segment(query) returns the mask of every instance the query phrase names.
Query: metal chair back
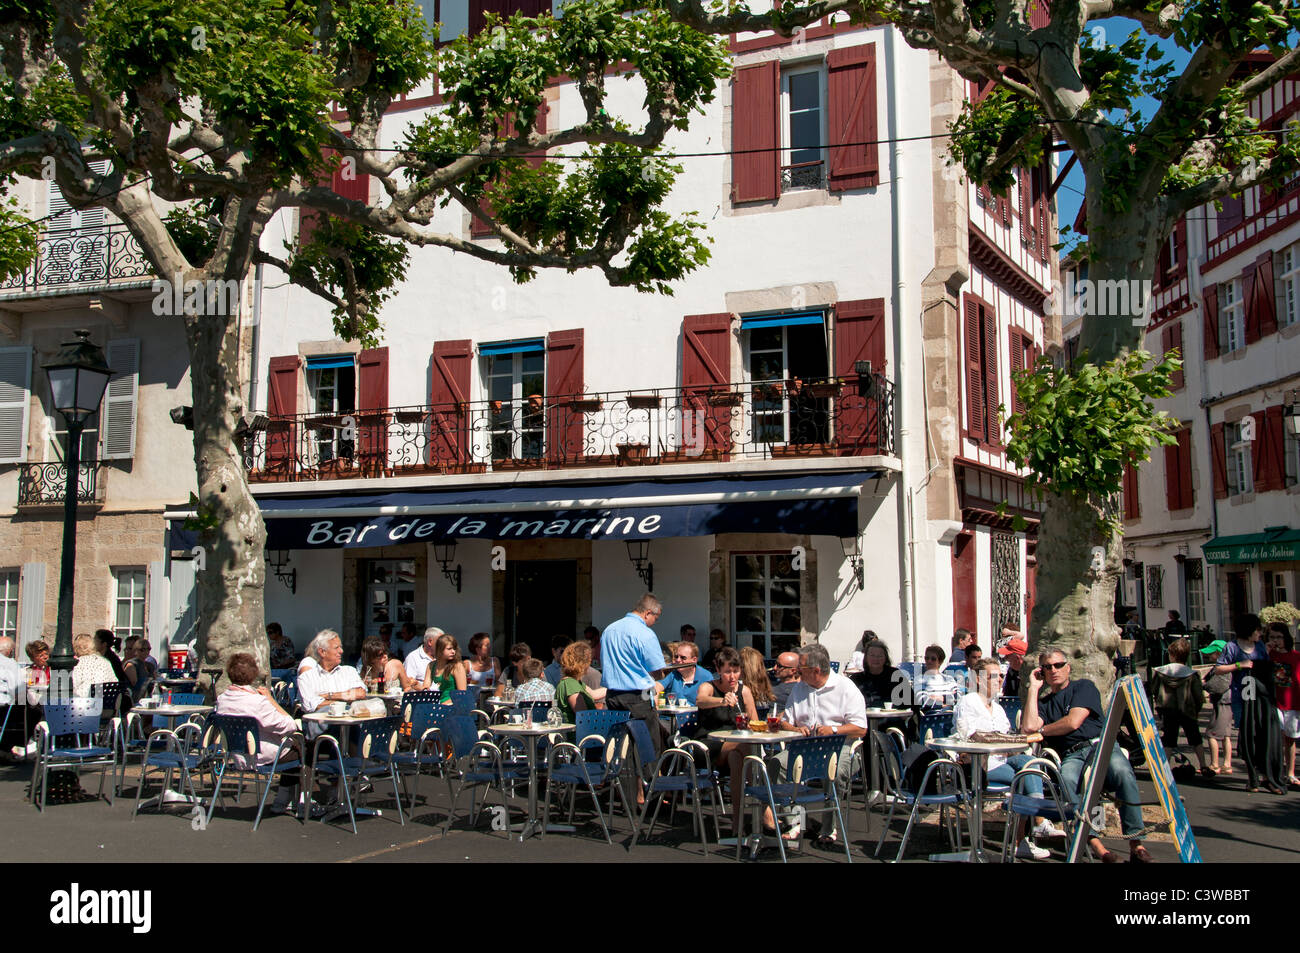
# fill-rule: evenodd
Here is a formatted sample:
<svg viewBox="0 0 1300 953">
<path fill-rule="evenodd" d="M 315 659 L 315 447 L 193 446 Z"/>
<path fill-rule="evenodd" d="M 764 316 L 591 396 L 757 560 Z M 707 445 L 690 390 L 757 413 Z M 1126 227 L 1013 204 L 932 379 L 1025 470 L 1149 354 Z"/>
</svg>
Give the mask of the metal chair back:
<svg viewBox="0 0 1300 953">
<path fill-rule="evenodd" d="M 451 746 L 454 758 L 458 760 L 472 753 L 475 746 L 479 740 L 476 720 L 469 715 L 454 713 L 445 717 L 443 727 L 444 733 Z"/>
<path fill-rule="evenodd" d="M 918 735 L 920 740 L 924 741 L 940 737 L 947 737 L 953 733 L 955 722 L 955 713 L 951 710 L 942 710 L 921 713 L 919 722 Z"/>
<path fill-rule="evenodd" d="M 441 693 L 435 690 L 416 690 L 403 693 L 401 702 L 403 713 L 407 721 L 411 720 L 411 706 L 423 704 L 439 704 Z"/>
<path fill-rule="evenodd" d="M 79 744 L 82 736 L 95 737 L 101 729 L 102 698 L 71 698 L 66 704 L 46 705 L 43 710 L 44 718 L 50 729 L 52 748 L 58 750 L 59 740 L 71 737 L 75 739 L 74 745 Z"/>
<path fill-rule="evenodd" d="M 255 765 L 259 749 L 260 726 L 256 719 L 248 716 L 224 715 L 213 713 L 208 720 L 204 736 L 204 747 L 209 748 L 216 744 L 220 744 L 220 749 L 226 759 L 236 755 L 244 757 L 248 765 Z"/>
<path fill-rule="evenodd" d="M 387 718 L 367 722 L 363 724 L 360 748 L 361 757 L 365 759 L 373 759 L 379 754 L 395 754 L 402 720 L 398 717 L 391 716 Z"/>
<path fill-rule="evenodd" d="M 1001 706 L 1007 717 L 1009 723 L 1013 731 L 1018 729 L 1019 724 L 1022 711 L 1023 704 L 1019 696 L 1008 696 L 1004 695 L 997 698 L 997 702 Z"/>
<path fill-rule="evenodd" d="M 797 784 L 806 784 L 811 780 L 834 780 L 838 765 L 838 761 L 844 741 L 841 736 L 812 736 L 804 738 L 795 739 L 786 743 L 788 769 L 787 774 L 791 781 Z"/>
<path fill-rule="evenodd" d="M 583 710 L 575 713 L 575 729 L 574 736 L 579 742 L 588 737 L 594 735 L 604 738 L 609 738 L 615 726 L 626 723 L 631 716 L 627 711 L 604 710 Z"/>
<path fill-rule="evenodd" d="M 451 695 L 452 708 L 457 715 L 469 715 L 477 706 L 478 693 L 477 689 L 465 689 L 463 690 L 452 690 Z"/>
<path fill-rule="evenodd" d="M 171 696 L 171 705 L 203 705 L 205 701 L 205 697 L 203 693 L 181 693 L 173 692 Z"/>
</svg>

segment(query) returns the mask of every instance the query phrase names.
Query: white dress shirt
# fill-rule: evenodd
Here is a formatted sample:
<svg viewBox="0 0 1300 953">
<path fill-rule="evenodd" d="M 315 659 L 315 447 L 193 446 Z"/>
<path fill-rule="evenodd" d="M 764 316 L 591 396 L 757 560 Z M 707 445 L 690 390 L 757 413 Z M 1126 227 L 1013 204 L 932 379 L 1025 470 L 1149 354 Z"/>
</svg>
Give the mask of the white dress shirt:
<svg viewBox="0 0 1300 953">
<path fill-rule="evenodd" d="M 425 651 L 423 644 L 421 644 L 405 658 L 404 664 L 405 672 L 409 678 L 422 682 L 429 667 L 433 660 Z"/>
<path fill-rule="evenodd" d="M 1007 733 L 1011 731 L 1009 720 L 1003 708 L 996 702 L 989 704 L 979 692 L 971 692 L 959 698 L 955 711 L 955 732 L 961 739 L 969 739 L 971 735 L 977 731 L 987 731 Z M 991 771 L 1002 765 L 1007 760 L 1006 756 L 994 755 L 990 754 L 988 758 L 986 770 Z"/>
<path fill-rule="evenodd" d="M 18 693 L 25 690 L 26 678 L 22 668 L 18 663 L 8 656 L 0 655 L 0 704 L 11 705 L 20 697 Z"/>
<path fill-rule="evenodd" d="M 338 693 L 357 688 L 365 687 L 356 669 L 352 666 L 340 665 L 328 672 L 322 666 L 318 665 L 300 674 L 298 680 L 298 691 L 303 709 L 309 712 L 316 711 L 324 701 L 323 696 L 330 693 Z"/>
<path fill-rule="evenodd" d="M 822 687 L 815 690 L 806 682 L 795 683 L 790 692 L 782 718 L 787 722 L 799 727 L 831 726 L 836 727 L 851 724 L 865 729 L 867 725 L 865 699 L 862 693 L 849 679 L 832 672 Z"/>
</svg>

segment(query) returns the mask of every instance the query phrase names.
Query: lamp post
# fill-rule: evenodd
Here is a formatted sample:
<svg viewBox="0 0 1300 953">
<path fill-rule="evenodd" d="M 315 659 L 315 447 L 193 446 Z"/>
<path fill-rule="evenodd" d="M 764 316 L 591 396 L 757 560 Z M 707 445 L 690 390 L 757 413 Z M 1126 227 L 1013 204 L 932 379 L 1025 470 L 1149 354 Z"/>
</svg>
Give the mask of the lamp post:
<svg viewBox="0 0 1300 953">
<path fill-rule="evenodd" d="M 90 341 L 88 330 L 77 330 L 75 341 L 65 342 L 53 360 L 43 365 L 49 380 L 53 405 L 66 419 L 68 446 L 66 457 L 67 478 L 65 489 L 61 571 L 55 645 L 49 663 L 52 670 L 70 671 L 75 663 L 72 651 L 72 618 L 74 598 L 77 493 L 79 488 L 80 440 L 86 420 L 97 411 L 112 373 L 100 348 Z"/>
</svg>

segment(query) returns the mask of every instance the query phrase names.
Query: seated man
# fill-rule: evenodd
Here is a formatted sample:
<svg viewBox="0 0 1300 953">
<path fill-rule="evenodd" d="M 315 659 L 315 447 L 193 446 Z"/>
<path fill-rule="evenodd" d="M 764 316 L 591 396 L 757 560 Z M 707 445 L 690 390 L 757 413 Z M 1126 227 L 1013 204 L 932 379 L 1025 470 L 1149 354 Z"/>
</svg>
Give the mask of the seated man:
<svg viewBox="0 0 1300 953">
<path fill-rule="evenodd" d="M 700 686 L 713 680 L 713 676 L 698 665 L 699 647 L 693 641 L 672 642 L 673 650 L 672 659 L 675 664 L 689 664 L 689 667 L 670 671 L 661 681 L 661 687 L 664 693 L 686 698 L 691 706 L 696 706 Z"/>
<path fill-rule="evenodd" d="M 307 712 L 314 712 L 333 702 L 358 700 L 365 697 L 366 693 L 364 685 L 356 669 L 342 664 L 343 650 L 339 635 L 331 629 L 321 630 L 310 645 L 307 652 L 318 662 L 315 666 L 300 673 L 298 680 L 298 688 L 302 709 Z"/>
<path fill-rule="evenodd" d="M 404 660 L 404 667 L 406 675 L 418 684 L 418 688 L 428 688 L 431 683 L 429 677 L 435 654 L 435 645 L 444 632 L 438 627 L 431 626 L 426 628 L 422 643 L 407 655 Z"/>
<path fill-rule="evenodd" d="M 515 690 L 515 699 L 517 703 L 534 702 L 544 702 L 555 703 L 555 687 L 545 675 L 546 668 L 540 659 L 529 657 L 519 663 L 520 674 L 524 681 Z"/>
<path fill-rule="evenodd" d="M 861 691 L 846 678 L 832 671 L 828 651 L 822 646 L 813 642 L 798 649 L 800 681 L 792 689 L 781 717 L 780 730 L 798 730 L 802 735 L 841 736 L 845 744 L 837 763 L 836 786 L 843 788 L 850 780 L 852 759 L 848 757 L 847 745 L 854 739 L 864 738 L 867 728 L 865 702 Z M 830 811 L 823 823 L 823 835 L 818 842 L 824 846 L 835 846 L 839 837 L 834 813 Z M 778 781 L 786 781 L 787 767 L 788 750 L 777 757 Z M 765 816 L 765 824 L 773 823 L 771 816 Z"/>
<path fill-rule="evenodd" d="M 796 652 L 783 652 L 777 658 L 772 671 L 772 686 L 775 699 L 774 709 L 778 711 L 784 710 L 791 690 L 800 682 L 798 666 L 800 658 Z"/>
<path fill-rule="evenodd" d="M 564 651 L 573 641 L 572 637 L 565 634 L 559 634 L 552 637 L 551 646 L 552 661 L 544 666 L 544 677 L 552 686 L 557 685 L 564 676 L 562 669 L 561 660 Z"/>
<path fill-rule="evenodd" d="M 1099 691 L 1087 678 L 1071 681 L 1070 663 L 1062 651 L 1053 650 L 1040 655 L 1040 666 L 1029 673 L 1029 684 L 1020 729 L 1027 733 L 1039 732 L 1044 736 L 1043 743 L 1058 753 L 1063 761 L 1060 771 L 1066 794 L 1077 809 L 1081 804 L 1083 793 L 1079 788 L 1083 772 L 1103 729 L 1102 706 Z M 1119 748 L 1114 747 L 1107 766 L 1106 786 L 1116 792 L 1123 834 L 1130 839 L 1131 862 L 1148 863 L 1153 859 L 1140 841 L 1144 825 L 1136 780 L 1131 765 Z M 1098 837 L 1091 836 L 1088 845 L 1104 863 L 1120 862 L 1120 858 L 1106 849 Z M 1040 701 L 1039 694 L 1045 683 L 1050 693 Z"/>
<path fill-rule="evenodd" d="M 8 724 L 0 741 L 0 749 L 7 752 L 13 749 L 17 758 L 25 745 L 23 712 L 15 708 L 26 702 L 26 676 L 22 668 L 13 658 L 15 645 L 12 637 L 0 636 L 0 724 L 8 717 Z"/>
</svg>

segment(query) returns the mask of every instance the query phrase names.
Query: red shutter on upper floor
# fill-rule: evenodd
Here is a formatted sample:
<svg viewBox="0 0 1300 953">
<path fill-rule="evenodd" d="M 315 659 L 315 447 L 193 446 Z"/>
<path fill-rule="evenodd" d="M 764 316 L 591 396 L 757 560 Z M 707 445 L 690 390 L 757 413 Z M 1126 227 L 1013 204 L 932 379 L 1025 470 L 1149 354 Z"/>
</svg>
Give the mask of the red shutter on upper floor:
<svg viewBox="0 0 1300 953">
<path fill-rule="evenodd" d="M 1185 218 L 1180 218 L 1176 224 L 1173 233 L 1176 267 L 1183 268 L 1187 265 L 1187 224 Z"/>
<path fill-rule="evenodd" d="M 469 463 L 469 411 L 468 406 L 473 348 L 471 340 L 435 341 L 431 362 L 429 463 L 434 466 L 451 467 Z"/>
<path fill-rule="evenodd" d="M 739 203 L 776 199 L 779 193 L 778 161 L 779 135 L 779 64 L 773 60 L 736 69 L 733 80 L 732 125 L 732 203 Z"/>
<path fill-rule="evenodd" d="M 1167 509 L 1172 512 L 1182 509 L 1179 469 L 1180 461 L 1180 447 L 1176 445 L 1166 445 L 1164 449 L 1166 494 Z"/>
<path fill-rule="evenodd" d="M 864 44 L 830 51 L 828 56 L 829 156 L 829 190 L 840 191 L 878 186 L 879 182 L 877 92 L 874 44 Z"/>
<path fill-rule="evenodd" d="M 1225 435 L 1225 426 L 1222 422 L 1212 425 L 1210 438 L 1212 463 L 1213 492 L 1215 500 L 1228 498 Z"/>
<path fill-rule="evenodd" d="M 1040 29 L 1046 27 L 1050 24 L 1050 11 L 1046 0 L 1033 0 L 1028 8 L 1028 19 L 1031 29 Z"/>
<path fill-rule="evenodd" d="M 546 335 L 546 383 L 548 412 L 547 427 L 547 457 L 553 462 L 572 462 L 582 456 L 584 444 L 584 414 L 571 406 L 572 399 L 581 397 L 584 392 L 584 330 L 580 328 L 551 332 Z"/>
<path fill-rule="evenodd" d="M 1277 331 L 1276 300 L 1272 252 L 1266 251 L 1259 256 L 1255 263 L 1252 292 L 1247 301 L 1247 309 L 1254 312 L 1254 326 L 1259 337 L 1267 336 Z"/>
<path fill-rule="evenodd" d="M 1218 358 L 1220 351 L 1219 345 L 1218 290 L 1217 285 L 1212 284 L 1204 289 L 1202 314 L 1203 326 L 1203 340 L 1206 359 Z"/>
<path fill-rule="evenodd" d="M 836 419 L 838 451 L 840 455 L 856 455 L 877 449 L 880 444 L 880 414 L 876 411 L 879 393 L 864 394 L 862 388 L 866 382 L 858 377 L 855 367 L 857 361 L 870 361 L 873 373 L 884 373 L 886 369 L 884 320 L 885 302 L 883 298 L 842 301 L 835 306 L 834 323 L 834 374 L 845 381 L 839 400 L 839 413 Z"/>
<path fill-rule="evenodd" d="M 964 332 L 966 375 L 966 425 L 971 437 L 980 441 L 986 441 L 983 369 L 981 358 L 982 335 L 979 303 L 969 295 L 965 299 L 965 323 Z"/>
<path fill-rule="evenodd" d="M 701 440 L 695 429 L 702 421 L 704 429 L 703 449 L 728 454 L 732 441 L 732 407 L 725 404 L 712 405 L 708 398 L 710 394 L 730 393 L 732 313 L 686 315 L 683 320 L 682 346 L 683 428 L 681 447 L 686 448 L 699 447 Z"/>
<path fill-rule="evenodd" d="M 472 239 L 483 238 L 494 234 L 490 224 L 476 216 L 472 216 L 470 230 Z M 537 111 L 533 127 L 539 134 L 548 131 L 549 103 L 544 100 Z M 498 135 L 503 138 L 513 138 L 519 134 L 514 125 L 514 113 L 508 113 L 504 120 L 498 124 Z M 479 203 L 479 207 L 489 219 L 495 218 L 496 212 L 490 198 L 484 197 Z M 535 169 L 546 161 L 543 155 L 535 155 L 524 160 Z"/>
<path fill-rule="evenodd" d="M 322 174 L 318 180 L 318 184 L 329 184 L 330 188 L 341 197 L 366 203 L 370 203 L 370 178 L 368 174 L 356 171 L 355 158 L 344 155 L 333 169 L 328 179 Z M 319 224 L 321 213 L 300 206 L 299 219 L 299 243 L 305 244 Z M 326 161 L 333 161 L 334 157 L 339 156 L 337 150 L 327 148 L 322 150 L 322 155 Z"/>
<path fill-rule="evenodd" d="M 1175 319 L 1173 323 L 1167 330 L 1169 337 L 1169 344 L 1165 347 L 1166 354 L 1169 350 L 1177 349 L 1185 367 L 1186 357 L 1183 345 L 1183 336 L 1181 319 Z M 1171 387 L 1175 390 L 1183 389 L 1185 382 L 1185 373 L 1182 367 L 1172 375 Z"/>
<path fill-rule="evenodd" d="M 278 465 L 291 465 L 295 456 L 297 423 L 294 418 L 298 411 L 299 370 L 301 361 L 298 355 L 270 357 L 268 367 L 269 387 L 266 465 L 268 469 Z"/>
<path fill-rule="evenodd" d="M 1189 428 L 1182 428 L 1174 434 L 1178 443 L 1165 447 L 1166 487 L 1167 506 L 1170 512 L 1191 508 L 1194 504 L 1192 481 L 1191 433 Z"/>
<path fill-rule="evenodd" d="M 1283 407 L 1280 403 L 1254 415 L 1257 423 L 1257 439 L 1252 449 L 1255 465 L 1255 490 L 1261 492 L 1285 489 L 1285 437 Z"/>
<path fill-rule="evenodd" d="M 985 339 L 983 376 L 985 387 L 985 402 L 987 443 L 998 444 L 1001 439 L 999 416 L 999 382 L 997 334 L 997 319 L 992 309 L 986 305 L 981 305 L 981 317 Z"/>
<path fill-rule="evenodd" d="M 1136 469 L 1130 465 L 1126 465 L 1123 474 L 1123 512 L 1125 520 L 1135 520 L 1140 518 L 1140 512 L 1138 486 L 1138 475 Z"/>
<path fill-rule="evenodd" d="M 361 468 L 368 474 L 382 474 L 387 468 L 388 446 L 389 348 L 383 347 L 361 351 L 358 357 L 358 390 L 357 413 L 358 455 Z"/>
<path fill-rule="evenodd" d="M 1031 178 L 1031 197 L 1034 203 L 1033 211 L 1039 258 L 1044 261 L 1050 260 L 1053 251 L 1052 244 L 1049 188 L 1051 183 L 1051 171 L 1050 158 L 1045 155 Z"/>
<path fill-rule="evenodd" d="M 965 628 L 973 632 L 977 631 L 976 575 L 977 576 L 975 533 L 971 532 L 962 532 L 955 539 L 952 546 L 953 624 L 954 628 Z"/>
<path fill-rule="evenodd" d="M 1021 413 L 1024 409 L 1024 405 L 1019 395 L 1014 376 L 1016 372 L 1024 369 L 1025 341 L 1024 337 L 1020 331 L 1014 328 L 1009 331 L 1009 340 L 1010 368 L 1012 376 L 1012 413 Z"/>
</svg>

